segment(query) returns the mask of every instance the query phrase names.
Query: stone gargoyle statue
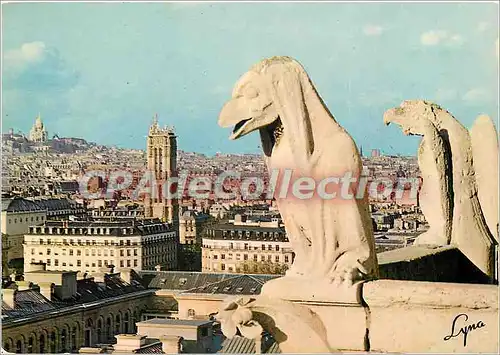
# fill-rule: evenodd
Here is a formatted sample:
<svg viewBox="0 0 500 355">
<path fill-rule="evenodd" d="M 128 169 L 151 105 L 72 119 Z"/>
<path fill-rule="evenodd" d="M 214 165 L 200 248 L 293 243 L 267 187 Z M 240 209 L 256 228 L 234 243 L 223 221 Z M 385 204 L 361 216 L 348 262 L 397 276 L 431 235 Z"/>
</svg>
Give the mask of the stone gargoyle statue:
<svg viewBox="0 0 500 355">
<path fill-rule="evenodd" d="M 231 338 L 238 334 L 246 338 L 255 340 L 259 343 L 264 330 L 272 335 L 283 353 L 330 353 L 334 351 L 328 344 L 326 329 L 317 315 L 306 307 L 286 301 L 259 296 L 255 298 L 244 297 L 229 300 L 216 315 L 216 319 L 220 322 L 223 334 Z"/>
<path fill-rule="evenodd" d="M 358 194 L 356 182 L 362 171 L 362 162 L 357 148 L 352 138 L 339 124 L 328 110 L 303 67 L 294 59 L 287 57 L 273 57 L 261 61 L 244 74 L 235 85 L 231 99 L 224 106 L 219 116 L 219 125 L 223 127 L 234 127 L 230 139 L 236 139 L 255 131 L 259 132 L 268 172 L 278 171 L 281 178 L 287 171 L 291 171 L 291 185 L 308 183 L 325 189 L 325 195 L 313 194 L 308 198 L 286 195 L 274 195 L 295 255 L 293 264 L 285 277 L 266 282 L 262 293 L 287 295 L 287 299 L 301 297 L 320 297 L 319 293 L 332 293 L 330 285 L 352 285 L 358 281 L 377 276 L 378 270 L 372 226 L 366 194 Z M 350 193 L 340 195 L 339 180 L 347 174 L 353 179 L 341 187 Z M 277 186 L 284 181 L 279 179 Z"/>
<path fill-rule="evenodd" d="M 405 134 L 423 136 L 418 153 L 418 160 L 423 179 L 420 200 L 422 211 L 429 224 L 429 230 L 418 237 L 414 243 L 433 245 L 455 245 L 482 271 L 490 277 L 494 277 L 494 254 L 498 239 L 498 140 L 494 124 L 488 116 L 479 116 L 470 132 L 447 111 L 436 104 L 422 100 L 407 100 L 398 107 L 387 110 L 384 115 L 385 124 L 394 123 L 400 126 Z"/>
</svg>

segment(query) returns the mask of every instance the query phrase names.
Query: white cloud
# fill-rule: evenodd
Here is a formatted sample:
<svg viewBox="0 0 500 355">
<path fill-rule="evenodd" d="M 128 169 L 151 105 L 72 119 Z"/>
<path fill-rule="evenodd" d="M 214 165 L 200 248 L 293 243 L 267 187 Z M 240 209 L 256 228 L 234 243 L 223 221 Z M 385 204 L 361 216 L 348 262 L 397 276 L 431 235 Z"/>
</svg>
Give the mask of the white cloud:
<svg viewBox="0 0 500 355">
<path fill-rule="evenodd" d="M 21 68 L 28 64 L 40 61 L 44 57 L 45 47 L 44 42 L 39 42 L 35 42 L 25 43 L 19 48 L 14 49 L 6 51 L 4 57 L 4 63 L 7 68 L 12 67 Z"/>
<path fill-rule="evenodd" d="M 376 25 L 368 25 L 363 28 L 363 30 L 364 34 L 368 36 L 378 36 L 382 34 L 383 30 L 384 30 L 382 26 Z"/>
<path fill-rule="evenodd" d="M 431 46 L 439 44 L 443 39 L 447 38 L 448 35 L 446 31 L 429 31 L 424 33 L 423 33 L 420 38 L 422 44 L 425 45 Z"/>
<path fill-rule="evenodd" d="M 457 34 L 455 34 L 450 37 L 446 44 L 453 46 L 458 46 L 464 43 L 463 37 Z"/>
<path fill-rule="evenodd" d="M 480 22 L 477 27 L 477 31 L 479 32 L 483 32 L 489 27 L 489 23 L 487 22 Z"/>
<path fill-rule="evenodd" d="M 435 46 L 440 44 L 444 44 L 450 46 L 459 46 L 463 44 L 464 40 L 462 36 L 458 34 L 451 34 L 446 31 L 440 30 L 433 30 L 422 33 L 420 37 L 421 44 L 428 46 Z"/>
<path fill-rule="evenodd" d="M 472 104 L 477 103 L 481 103 L 489 100 L 490 96 L 488 91 L 482 88 L 473 88 L 468 91 L 464 94 L 463 99 L 465 101 Z"/>
</svg>

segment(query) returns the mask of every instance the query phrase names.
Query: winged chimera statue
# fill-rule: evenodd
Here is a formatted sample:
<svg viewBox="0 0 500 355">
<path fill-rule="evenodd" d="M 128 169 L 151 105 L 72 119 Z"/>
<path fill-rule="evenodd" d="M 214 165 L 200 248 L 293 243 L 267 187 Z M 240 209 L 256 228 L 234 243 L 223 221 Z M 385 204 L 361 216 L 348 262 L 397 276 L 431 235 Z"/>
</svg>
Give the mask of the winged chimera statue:
<svg viewBox="0 0 500 355">
<path fill-rule="evenodd" d="M 420 201 L 422 210 L 430 226 L 429 230 L 416 239 L 415 244 L 446 245 L 456 245 L 473 264 L 492 280 L 495 276 L 495 247 L 498 243 L 498 137 L 492 120 L 486 115 L 478 116 L 470 132 L 449 112 L 436 104 L 425 100 L 406 100 L 398 107 L 387 110 L 384 114 L 384 120 L 386 124 L 394 123 L 400 126 L 405 134 L 423 136 L 418 153 L 419 165 L 423 179 Z"/>
<path fill-rule="evenodd" d="M 273 57 L 259 62 L 240 78 L 234 88 L 231 100 L 224 105 L 219 117 L 219 125 L 223 127 L 235 126 L 230 139 L 236 139 L 254 131 L 259 130 L 266 162 L 269 172 L 278 170 L 281 177 L 286 169 L 292 171 L 291 186 L 299 179 L 312 179 L 316 182 L 330 178 L 338 178 L 349 172 L 356 181 L 363 168 L 358 150 L 352 138 L 336 121 L 323 102 L 303 67 L 294 59 L 287 57 Z M 313 197 L 301 199 L 289 195 L 285 198 L 275 195 L 276 202 L 284 222 L 286 231 L 296 256 L 293 264 L 285 277 L 268 282 L 264 287 L 263 292 L 271 286 L 285 294 L 294 284 L 306 288 L 316 282 L 351 285 L 356 281 L 376 276 L 378 271 L 372 227 L 366 194 L 359 198 L 341 199 L 339 194 L 334 198 Z M 338 184 L 330 183 L 327 187 L 332 195 L 339 189 Z M 356 183 L 349 187 L 349 192 L 356 193 Z"/>
</svg>

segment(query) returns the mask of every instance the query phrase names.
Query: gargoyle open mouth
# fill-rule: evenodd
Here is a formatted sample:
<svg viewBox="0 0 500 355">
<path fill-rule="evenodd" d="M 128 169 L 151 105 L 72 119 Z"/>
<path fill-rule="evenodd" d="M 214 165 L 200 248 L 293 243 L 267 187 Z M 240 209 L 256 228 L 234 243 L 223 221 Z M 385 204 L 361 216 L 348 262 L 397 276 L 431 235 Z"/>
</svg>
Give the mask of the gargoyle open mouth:
<svg viewBox="0 0 500 355">
<path fill-rule="evenodd" d="M 279 116 L 278 115 L 277 119 L 270 124 L 259 129 L 260 132 L 262 145 L 262 147 L 265 155 L 269 157 L 272 153 L 274 147 L 278 145 L 281 138 L 284 132 L 284 127 Z"/>
<path fill-rule="evenodd" d="M 238 134 L 237 133 L 247 122 L 252 120 L 252 118 L 248 119 L 244 119 L 240 121 L 234 126 L 232 134 L 234 135 Z"/>
</svg>

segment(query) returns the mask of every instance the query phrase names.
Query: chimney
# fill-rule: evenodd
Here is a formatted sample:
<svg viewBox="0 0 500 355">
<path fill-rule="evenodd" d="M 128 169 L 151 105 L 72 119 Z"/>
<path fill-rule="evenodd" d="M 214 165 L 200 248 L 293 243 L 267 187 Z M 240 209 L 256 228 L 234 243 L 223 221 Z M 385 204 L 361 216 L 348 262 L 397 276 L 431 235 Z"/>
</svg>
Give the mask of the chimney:
<svg viewBox="0 0 500 355">
<path fill-rule="evenodd" d="M 9 288 L 5 289 L 3 287 L 2 292 L 2 301 L 6 303 L 10 308 L 14 309 L 15 307 L 15 298 L 17 291 L 17 289 L 13 289 Z"/>
<path fill-rule="evenodd" d="M 39 282 L 38 285 L 40 287 L 40 291 L 41 295 L 42 295 L 49 300 L 52 300 L 53 288 L 53 284 L 50 282 Z"/>
<path fill-rule="evenodd" d="M 124 281 L 129 284 L 131 283 L 131 269 L 121 269 L 119 270 L 120 276 L 120 278 Z"/>
<path fill-rule="evenodd" d="M 133 353 L 140 349 L 146 344 L 146 336 L 137 335 L 129 334 L 120 334 L 115 336 L 117 341 L 113 348 L 114 348 L 114 353 Z"/>
<path fill-rule="evenodd" d="M 159 264 L 155 266 L 155 270 L 158 272 L 161 271 L 161 265 Z"/>
<path fill-rule="evenodd" d="M 28 281 L 17 281 L 18 289 L 18 291 L 29 290 L 30 288 L 31 283 Z"/>
<path fill-rule="evenodd" d="M 94 280 L 94 282 L 99 283 L 104 283 L 105 281 L 105 273 L 99 272 L 92 275 Z"/>
<path fill-rule="evenodd" d="M 55 285 L 54 289 L 54 293 L 62 300 L 72 299 L 71 298 L 76 295 L 77 291 L 77 287 L 76 276 L 77 272 L 61 272 L 61 279 Z"/>
<path fill-rule="evenodd" d="M 183 338 L 179 336 L 167 335 L 162 336 L 158 339 L 161 341 L 162 345 L 162 351 L 167 354 L 180 354 L 182 351 L 182 342 Z"/>
</svg>

